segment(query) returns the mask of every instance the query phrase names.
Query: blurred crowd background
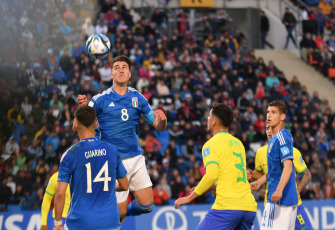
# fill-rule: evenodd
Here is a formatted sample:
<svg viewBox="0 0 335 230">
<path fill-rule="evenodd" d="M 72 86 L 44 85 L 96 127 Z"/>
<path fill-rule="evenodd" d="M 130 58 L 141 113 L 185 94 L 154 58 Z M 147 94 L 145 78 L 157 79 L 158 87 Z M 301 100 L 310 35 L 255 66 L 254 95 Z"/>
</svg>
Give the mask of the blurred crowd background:
<svg viewBox="0 0 335 230">
<path fill-rule="evenodd" d="M 135 16 L 121 0 L 80 0 L 73 1 L 45 0 L 15 0 L 0 2 L 1 21 L 0 76 L 0 210 L 4 211 L 13 206 L 29 210 L 40 209 L 45 188 L 51 175 L 58 170 L 59 160 L 65 150 L 80 140 L 72 131 L 73 113 L 77 107 L 77 94 L 85 94 L 89 99 L 112 85 L 109 74 L 111 59 L 118 55 L 130 56 L 132 77 L 129 84 L 143 94 L 148 100 L 154 109 L 162 109 L 168 117 L 168 129 L 159 133 L 141 119 L 139 137 L 147 162 L 148 171 L 153 182 L 155 203 L 159 205 L 173 202 L 176 198 L 187 195 L 189 189 L 197 184 L 205 172 L 202 162 L 201 147 L 211 136 L 207 131 L 207 116 L 213 102 L 224 103 L 232 108 L 235 116 L 229 132 L 241 140 L 247 153 L 247 167 L 254 169 L 255 154 L 258 148 L 267 143 L 265 129 L 267 104 L 273 100 L 285 100 L 289 109 L 285 127 L 292 132 L 295 147 L 299 149 L 312 174 L 312 183 L 301 193 L 302 199 L 327 199 L 335 197 L 335 115 L 326 98 L 319 98 L 318 92 L 309 92 L 304 85 L 303 76 L 294 76 L 290 82 L 274 62 L 264 63 L 262 57 L 256 57 L 243 33 L 229 25 L 230 19 L 223 9 L 204 16 L 200 26 L 201 37 L 188 29 L 188 13 L 182 9 L 177 10 L 178 23 L 174 29 L 170 28 L 167 11 L 156 9 L 153 14 L 133 20 Z M 92 60 L 84 52 L 85 41 L 91 34 L 100 33 L 107 35 L 112 44 L 110 56 L 102 60 Z M 212 202 L 214 198 L 211 193 L 194 201 L 200 203 Z M 264 200 L 265 188 L 253 193 L 258 201 Z M 327 44 L 318 52 L 329 51 L 332 46 Z M 335 59 L 331 55 L 329 65 L 333 65 Z M 311 52 L 308 47 L 307 58 Z"/>
</svg>

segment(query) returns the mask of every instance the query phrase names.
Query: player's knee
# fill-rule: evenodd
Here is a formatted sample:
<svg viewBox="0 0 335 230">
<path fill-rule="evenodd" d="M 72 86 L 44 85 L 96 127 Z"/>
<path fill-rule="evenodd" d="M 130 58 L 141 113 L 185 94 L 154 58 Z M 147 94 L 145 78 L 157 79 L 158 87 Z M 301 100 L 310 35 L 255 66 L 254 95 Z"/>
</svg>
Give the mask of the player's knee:
<svg viewBox="0 0 335 230">
<path fill-rule="evenodd" d="M 144 205 L 137 203 L 139 208 L 141 209 L 142 213 L 149 213 L 153 210 L 155 205 L 154 206 L 154 202 L 152 202 L 152 203 L 148 205 Z"/>
</svg>

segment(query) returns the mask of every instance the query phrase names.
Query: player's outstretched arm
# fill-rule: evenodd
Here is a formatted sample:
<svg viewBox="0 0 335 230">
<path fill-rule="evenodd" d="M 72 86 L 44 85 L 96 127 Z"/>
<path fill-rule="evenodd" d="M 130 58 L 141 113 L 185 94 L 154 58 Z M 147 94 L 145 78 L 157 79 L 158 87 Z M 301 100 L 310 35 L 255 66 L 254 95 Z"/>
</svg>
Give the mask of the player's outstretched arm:
<svg viewBox="0 0 335 230">
<path fill-rule="evenodd" d="M 306 186 L 306 185 L 310 183 L 312 178 L 311 174 L 308 168 L 306 168 L 306 169 L 303 173 L 302 171 L 303 177 L 304 178 L 302 178 L 300 183 L 297 186 L 297 191 L 299 195 L 300 193 Z"/>
<path fill-rule="evenodd" d="M 256 170 L 252 171 L 250 168 L 248 171 L 247 169 L 247 177 L 248 181 L 257 180 L 263 176 L 264 175 L 263 173 Z"/>
<path fill-rule="evenodd" d="M 51 204 L 53 196 L 48 194 L 49 193 L 45 192 L 42 203 L 41 208 L 41 225 L 40 230 L 48 230 L 47 221 L 47 219 Z"/>
<path fill-rule="evenodd" d="M 259 189 L 260 189 L 261 186 L 265 183 L 266 183 L 267 179 L 267 174 L 265 174 L 262 176 L 257 180 L 251 183 L 250 182 L 250 186 L 251 190 L 255 191 Z"/>
<path fill-rule="evenodd" d="M 207 165 L 206 169 L 206 173 L 192 193 L 188 196 L 180 198 L 175 201 L 175 207 L 177 210 L 179 206 L 183 204 L 187 204 L 194 200 L 196 198 L 201 195 L 209 189 L 214 183 L 216 181 L 218 177 L 218 173 L 219 167 L 218 165 L 214 163 L 211 163 Z"/>
<path fill-rule="evenodd" d="M 86 95 L 80 95 L 79 93 L 78 98 L 78 104 L 79 106 L 86 105 L 87 105 L 88 102 L 87 101 Z"/>
<path fill-rule="evenodd" d="M 122 178 L 119 178 L 117 179 L 118 183 L 115 188 L 115 191 L 127 191 L 129 188 L 129 182 L 126 176 Z"/>
<path fill-rule="evenodd" d="M 156 110 L 155 109 L 154 114 L 155 119 L 152 125 L 154 126 L 156 130 L 161 131 L 165 130 L 167 126 L 167 119 L 165 113 L 161 110 Z"/>
<path fill-rule="evenodd" d="M 57 190 L 55 196 L 55 225 L 54 230 L 63 230 L 63 227 L 61 222 L 62 218 L 62 213 L 64 208 L 65 198 L 66 189 L 68 185 L 68 183 L 64 182 L 58 182 L 57 185 Z M 57 223 L 60 221 L 60 224 Z"/>
<path fill-rule="evenodd" d="M 288 182 L 292 172 L 293 168 L 292 164 L 292 160 L 285 160 L 283 164 L 283 170 L 280 181 L 276 190 L 273 194 L 270 201 L 277 202 L 281 199 L 282 195 L 282 193 L 287 183 Z"/>
</svg>

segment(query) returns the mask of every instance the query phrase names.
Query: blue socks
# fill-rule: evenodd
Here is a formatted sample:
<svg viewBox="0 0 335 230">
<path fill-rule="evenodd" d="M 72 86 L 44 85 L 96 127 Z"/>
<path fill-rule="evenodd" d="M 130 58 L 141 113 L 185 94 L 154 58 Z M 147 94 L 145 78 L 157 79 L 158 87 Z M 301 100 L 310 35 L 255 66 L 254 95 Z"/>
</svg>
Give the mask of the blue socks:
<svg viewBox="0 0 335 230">
<path fill-rule="evenodd" d="M 135 216 L 146 213 L 150 213 L 153 210 L 154 206 L 154 202 L 148 205 L 142 205 L 137 202 L 136 199 L 131 202 L 133 203 L 128 204 L 127 211 L 126 217 L 127 216 Z"/>
</svg>

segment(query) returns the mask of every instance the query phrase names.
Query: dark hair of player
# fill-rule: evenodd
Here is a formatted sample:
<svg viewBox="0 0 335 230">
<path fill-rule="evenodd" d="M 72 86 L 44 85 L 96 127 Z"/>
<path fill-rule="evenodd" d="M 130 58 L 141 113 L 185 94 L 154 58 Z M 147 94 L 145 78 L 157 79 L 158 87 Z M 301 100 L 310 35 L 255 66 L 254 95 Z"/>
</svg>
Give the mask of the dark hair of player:
<svg viewBox="0 0 335 230">
<path fill-rule="evenodd" d="M 285 102 L 281 100 L 277 101 L 274 101 L 270 103 L 269 103 L 268 107 L 269 106 L 277 107 L 278 108 L 280 113 L 283 114 L 287 115 L 285 114 L 287 114 L 287 108 Z"/>
<path fill-rule="evenodd" d="M 218 118 L 223 126 L 228 128 L 232 122 L 233 120 L 233 111 L 227 106 L 223 104 L 219 103 L 214 103 L 212 109 L 212 115 Z"/>
<path fill-rule="evenodd" d="M 75 112 L 75 117 L 78 123 L 79 123 L 88 128 L 93 125 L 96 119 L 96 113 L 95 109 L 89 106 L 85 105 L 84 106 L 80 106 Z"/>
<path fill-rule="evenodd" d="M 112 71 L 113 68 L 115 63 L 118 62 L 123 61 L 121 62 L 126 62 L 128 64 L 128 68 L 130 69 L 131 63 L 130 59 L 126 56 L 124 55 L 120 55 L 122 56 L 118 56 L 112 59 L 111 66 L 110 66 Z"/>
</svg>

